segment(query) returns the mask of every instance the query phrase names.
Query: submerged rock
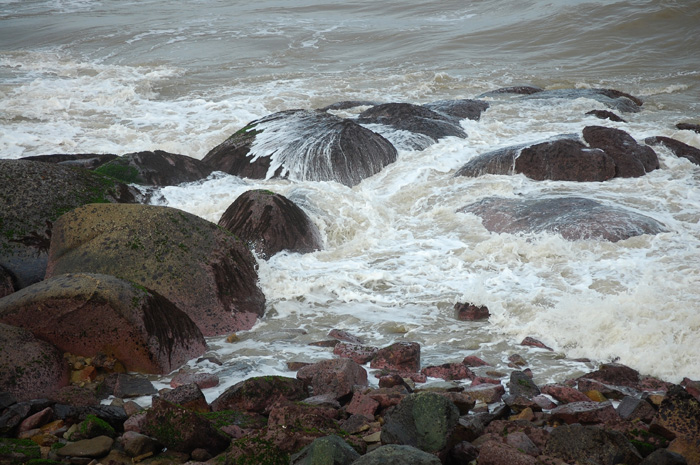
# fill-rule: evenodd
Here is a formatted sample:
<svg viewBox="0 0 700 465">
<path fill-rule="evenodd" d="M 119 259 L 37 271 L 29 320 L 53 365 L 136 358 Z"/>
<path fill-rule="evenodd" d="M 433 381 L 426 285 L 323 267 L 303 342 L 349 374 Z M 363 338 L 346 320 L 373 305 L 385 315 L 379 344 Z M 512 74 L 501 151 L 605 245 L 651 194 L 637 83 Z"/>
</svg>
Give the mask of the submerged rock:
<svg viewBox="0 0 700 465">
<path fill-rule="evenodd" d="M 23 401 L 51 396 L 69 382 L 69 368 L 63 359 L 63 354 L 51 344 L 35 337 L 29 330 L 18 327 L 0 323 L 0 392 L 7 392 L 12 394 L 16 400 Z M 1 413 L 5 408 L 0 408 Z"/>
<path fill-rule="evenodd" d="M 588 112 L 587 111 L 586 115 L 591 115 L 596 117 L 600 119 L 607 119 L 616 122 L 622 122 L 626 123 L 626 121 L 614 113 L 610 111 L 604 110 L 592 110 Z"/>
<path fill-rule="evenodd" d="M 645 144 L 650 145 L 662 145 L 669 149 L 672 153 L 678 157 L 685 158 L 697 165 L 700 165 L 700 149 L 694 147 L 674 139 L 662 136 L 658 136 L 654 137 L 649 137 L 644 140 Z"/>
<path fill-rule="evenodd" d="M 215 169 L 243 177 L 258 179 L 285 178 L 301 181 L 335 181 L 349 186 L 353 186 L 382 170 L 387 165 L 396 161 L 397 153 L 393 145 L 383 137 L 351 121 L 321 111 L 301 110 L 289 110 L 270 115 L 250 123 L 207 154 L 202 161 Z"/>
<path fill-rule="evenodd" d="M 4 267 L 12 276 L 15 289 L 20 289 L 43 279 L 45 274 L 50 240 L 54 222 L 64 213 L 78 206 L 95 202 L 122 202 L 131 203 L 136 201 L 137 191 L 108 177 L 83 169 L 33 161 L 9 160 L 0 160 L 0 266 Z"/>
<path fill-rule="evenodd" d="M 282 195 L 263 190 L 254 190 L 243 193 L 229 206 L 220 219 L 218 224 L 243 240 L 262 257 L 266 259 L 283 250 L 300 253 L 313 252 L 322 248 L 322 242 L 320 233 L 315 225 L 304 211 L 291 201 Z"/>
<path fill-rule="evenodd" d="M 611 108 L 624 112 L 639 112 L 643 103 L 641 100 L 629 94 L 619 91 L 611 89 L 602 89 L 596 88 L 594 89 L 562 89 L 546 90 L 521 97 L 526 100 L 537 99 L 569 99 L 571 100 L 581 98 L 593 99 Z"/>
<path fill-rule="evenodd" d="M 690 123 L 686 123 L 682 122 L 676 124 L 676 128 L 680 130 L 689 130 L 693 131 L 697 133 L 700 133 L 700 124 Z"/>
<path fill-rule="evenodd" d="M 412 150 L 422 150 L 436 142 L 442 138 L 450 136 L 464 138 L 468 136 L 459 123 L 459 118 L 454 117 L 434 111 L 425 106 L 414 105 L 407 103 L 388 103 L 375 106 L 361 113 L 356 120 L 359 124 L 370 125 L 381 133 L 399 147 Z"/>
<path fill-rule="evenodd" d="M 0 320 L 29 330 L 38 337 L 53 344 L 64 352 L 91 357 L 101 352 L 117 359 L 129 370 L 151 373 L 168 373 L 182 365 L 188 360 L 205 352 L 206 344 L 201 332 L 188 316 L 159 294 L 138 287 L 131 283 L 111 276 L 95 274 L 69 274 L 54 277 L 28 287 L 0 300 Z"/>
<path fill-rule="evenodd" d="M 214 170 L 201 161 L 184 155 L 169 153 L 161 150 L 130 153 L 118 157 L 99 167 L 94 171 L 114 178 L 125 183 L 132 183 L 144 185 L 163 186 L 177 185 L 186 182 L 196 181 L 207 177 Z"/>
<path fill-rule="evenodd" d="M 601 149 L 615 161 L 615 177 L 638 177 L 659 168 L 658 158 L 654 150 L 647 146 L 640 145 L 627 133 L 618 129 L 599 126 L 588 126 L 583 129 L 583 139 L 593 148 Z"/>
<path fill-rule="evenodd" d="M 142 205 L 91 204 L 74 210 L 62 216 L 55 224 L 47 269 L 47 277 L 74 272 L 91 272 L 123 277 L 162 295 L 187 314 L 206 336 L 221 335 L 250 328 L 264 311 L 265 298 L 257 283 L 256 261 L 242 241 L 216 225 L 196 216 L 173 208 Z"/>
<path fill-rule="evenodd" d="M 464 213 L 472 213 L 482 218 L 484 227 L 490 231 L 500 233 L 539 233 L 544 232 L 557 233 L 568 240 L 601 239 L 613 242 L 644 234 L 657 234 L 666 231 L 665 227 L 659 222 L 651 218 L 619 207 L 607 206 L 592 200 L 578 197 L 570 197 L 535 199 L 513 199 L 490 197 L 457 210 Z"/>
<path fill-rule="evenodd" d="M 515 86 L 505 87 L 490 91 L 481 94 L 476 98 L 490 97 L 497 96 L 501 94 L 529 95 L 544 91 L 544 89 L 536 86 L 523 85 L 521 86 Z"/>
</svg>

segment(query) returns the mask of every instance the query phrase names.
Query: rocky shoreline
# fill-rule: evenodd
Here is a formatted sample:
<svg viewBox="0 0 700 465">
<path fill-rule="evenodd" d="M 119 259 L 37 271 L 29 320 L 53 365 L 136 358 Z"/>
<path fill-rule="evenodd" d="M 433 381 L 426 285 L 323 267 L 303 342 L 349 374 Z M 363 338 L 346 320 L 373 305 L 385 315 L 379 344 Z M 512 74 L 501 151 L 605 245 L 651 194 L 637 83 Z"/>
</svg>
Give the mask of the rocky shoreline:
<svg viewBox="0 0 700 465">
<path fill-rule="evenodd" d="M 486 362 L 470 355 L 461 362 L 423 367 L 418 342 L 400 342 L 387 347 L 372 347 L 338 328 L 316 345 L 333 348 L 334 358 L 311 364 L 289 363 L 297 377 L 265 376 L 241 381 L 208 403 L 202 391 L 219 384 L 215 374 L 178 372 L 169 389 L 158 392 L 140 373 L 168 374 L 205 353 L 209 336 L 229 336 L 252 327 L 265 312 L 265 295 L 258 282 L 257 263 L 283 250 L 305 254 L 324 249 L 319 231 L 303 210 L 282 195 L 261 189 L 241 194 L 216 224 L 176 209 L 145 204 L 159 187 L 200 180 L 217 171 L 254 179 L 284 178 L 292 182 L 333 181 L 351 188 L 395 161 L 400 150 L 423 150 L 444 137 L 468 138 L 460 120 L 475 120 L 500 98 L 538 100 L 588 98 L 619 112 L 640 112 L 641 100 L 613 89 L 545 89 L 521 87 L 501 89 L 476 98 L 417 105 L 405 103 L 341 102 L 323 109 L 282 111 L 249 123 L 199 160 L 160 151 L 113 155 L 77 154 L 0 161 L 0 463 L 102 463 L 321 464 L 425 463 L 532 464 L 590 463 L 607 464 L 700 463 L 700 382 L 686 379 L 679 386 L 641 374 L 630 368 L 612 363 L 560 384 L 536 386 L 528 362 L 515 353 L 510 359 L 511 372 L 493 371 Z M 694 164 L 700 164 L 700 150 L 663 136 L 637 141 L 621 129 L 587 125 L 577 134 L 566 134 L 545 141 L 483 153 L 456 171 L 455 176 L 523 175 L 534 181 L 596 182 L 644 176 L 662 167 L 652 146 L 659 145 Z M 479 216 L 487 230 L 502 233 L 555 233 L 570 241 L 589 239 L 613 242 L 640 235 L 665 233 L 667 226 L 641 213 L 579 197 L 485 198 L 457 210 Z M 488 317 L 488 309 L 457 303 L 456 316 L 466 321 Z M 144 410 L 130 398 L 153 395 L 150 408 Z M 594 116 L 624 123 L 614 112 L 600 109 Z M 356 117 L 342 118 L 333 112 L 357 109 Z M 679 123 L 678 130 L 700 131 L 698 125 Z M 550 350 L 540 342 L 527 338 L 522 344 Z"/>
</svg>

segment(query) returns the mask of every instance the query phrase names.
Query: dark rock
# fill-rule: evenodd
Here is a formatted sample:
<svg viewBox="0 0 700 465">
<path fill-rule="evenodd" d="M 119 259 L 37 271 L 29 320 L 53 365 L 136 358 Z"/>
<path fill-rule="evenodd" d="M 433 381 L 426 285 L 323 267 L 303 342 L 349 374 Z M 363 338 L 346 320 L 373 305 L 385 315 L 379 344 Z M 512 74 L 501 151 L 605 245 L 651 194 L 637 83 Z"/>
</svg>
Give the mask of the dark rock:
<svg viewBox="0 0 700 465">
<path fill-rule="evenodd" d="M 350 186 L 356 185 L 364 179 L 378 173 L 382 168 L 396 160 L 397 152 L 393 145 L 383 137 L 351 121 L 321 111 L 289 110 L 270 115 L 250 123 L 209 152 L 202 160 L 217 170 L 244 177 L 257 179 L 284 178 L 301 181 L 334 181 Z"/>
<path fill-rule="evenodd" d="M 327 106 L 320 109 L 321 111 L 336 110 L 344 110 L 357 107 L 364 106 L 375 106 L 379 104 L 379 102 L 369 101 L 341 101 L 343 102 L 338 102 Z"/>
<path fill-rule="evenodd" d="M 176 387 L 176 388 L 160 395 L 162 399 L 192 411 L 199 412 L 207 412 L 211 410 L 203 393 L 196 384 L 192 383 Z"/>
<path fill-rule="evenodd" d="M 644 139 L 645 144 L 650 145 L 662 145 L 669 149 L 672 153 L 678 157 L 685 158 L 695 164 L 700 165 L 700 149 L 694 147 L 674 139 L 662 136 L 658 136 L 654 137 L 649 137 Z"/>
<path fill-rule="evenodd" d="M 461 441 L 450 450 L 446 463 L 451 465 L 466 464 L 476 460 L 479 454 L 479 450 L 474 445 L 467 441 Z"/>
<path fill-rule="evenodd" d="M 600 119 L 607 119 L 616 122 L 621 122 L 626 123 L 626 121 L 614 113 L 606 110 L 592 110 L 588 112 L 587 111 L 586 115 L 591 115 L 596 117 Z"/>
<path fill-rule="evenodd" d="M 316 439 L 311 444 L 292 456 L 290 460 L 290 465 L 349 465 L 359 458 L 360 454 L 355 451 L 352 447 L 337 435 L 331 435 Z"/>
<path fill-rule="evenodd" d="M 349 343 L 354 344 L 362 344 L 362 340 L 358 337 L 351 334 L 346 331 L 337 329 L 333 329 L 329 332 L 328 336 L 332 337 L 340 341 Z"/>
<path fill-rule="evenodd" d="M 697 133 L 700 133 L 700 124 L 688 123 L 678 123 L 677 125 L 676 123 L 676 128 L 680 130 L 689 130 L 693 131 Z"/>
<path fill-rule="evenodd" d="M 456 406 L 449 400 L 437 394 L 428 392 L 422 392 L 406 396 L 385 419 L 381 434 L 381 440 L 383 444 L 397 444 L 414 446 L 424 451 L 433 453 L 438 452 L 446 448 L 450 437 L 459 419 L 459 412 Z"/>
<path fill-rule="evenodd" d="M 592 148 L 601 149 L 615 161 L 615 177 L 638 177 L 659 168 L 659 160 L 654 150 L 647 146 L 640 145 L 627 133 L 618 129 L 599 126 L 588 126 L 583 129 L 583 138 Z"/>
<path fill-rule="evenodd" d="M 503 442 L 492 440 L 480 444 L 478 461 L 479 465 L 502 465 L 506 464 L 513 465 L 538 465 L 537 459 L 521 451 L 517 448 Z"/>
<path fill-rule="evenodd" d="M 666 449 L 657 449 L 645 458 L 640 463 L 640 465 L 685 465 L 688 463 L 684 457 L 678 453 L 672 452 Z"/>
<path fill-rule="evenodd" d="M 496 96 L 500 94 L 530 95 L 536 93 L 544 91 L 545 89 L 535 86 L 522 85 L 524 86 L 513 86 L 501 88 L 481 94 L 476 98 L 488 97 L 491 96 Z"/>
<path fill-rule="evenodd" d="M 685 377 L 680 384 L 682 386 L 686 389 L 687 392 L 700 401 L 700 381 L 692 380 L 686 377 Z M 0 406 L 2 403 L 0 401 Z"/>
<path fill-rule="evenodd" d="M 656 410 L 654 408 L 648 401 L 632 396 L 625 396 L 617 407 L 617 412 L 620 417 L 625 420 L 630 420 L 639 419 L 646 423 L 650 423 L 656 414 Z"/>
<path fill-rule="evenodd" d="M 635 389 L 623 386 L 617 386 L 603 383 L 603 382 L 592 379 L 584 378 L 579 378 L 577 385 L 579 390 L 585 393 L 596 392 L 608 399 L 613 399 L 620 400 L 626 396 L 639 396 L 639 391 Z"/>
<path fill-rule="evenodd" d="M 282 195 L 263 190 L 252 190 L 242 194 L 229 206 L 220 219 L 218 224 L 243 240 L 262 257 L 266 259 L 283 250 L 299 253 L 307 253 L 322 249 L 322 240 L 319 230 L 304 211 L 291 201 Z"/>
<path fill-rule="evenodd" d="M 48 154 L 24 157 L 20 158 L 22 160 L 59 164 L 65 166 L 78 167 L 90 170 L 93 170 L 118 157 L 114 154 L 95 154 L 87 153 L 85 154 Z"/>
<path fill-rule="evenodd" d="M 38 162 L 15 160 L 0 160 L 0 265 L 10 272 L 13 279 L 14 288 L 19 289 L 44 279 L 53 224 L 64 213 L 78 206 L 93 202 L 135 202 L 137 191 L 110 178 L 86 170 Z"/>
<path fill-rule="evenodd" d="M 131 431 L 127 431 L 121 436 L 119 440 L 123 448 L 125 453 L 131 457 L 138 457 L 147 454 L 156 454 L 163 450 L 163 446 L 159 442 L 152 438 L 142 434 Z"/>
<path fill-rule="evenodd" d="M 98 389 L 99 394 L 103 399 L 113 395 L 118 398 L 128 398 L 146 396 L 156 394 L 157 390 L 149 380 L 141 376 L 123 373 L 114 373 L 107 376 Z"/>
<path fill-rule="evenodd" d="M 611 465 L 621 463 L 635 465 L 641 462 L 642 458 L 636 450 L 622 433 L 603 429 L 597 427 L 576 425 L 565 425 L 553 429 L 545 447 L 544 453 L 550 456 L 564 460 L 568 463 L 594 463 L 602 465 Z"/>
<path fill-rule="evenodd" d="M 585 98 L 595 100 L 611 108 L 624 112 L 639 112 L 643 103 L 641 100 L 631 95 L 612 89 L 554 89 L 552 90 L 546 90 L 522 97 L 527 100 L 536 99 L 566 99 L 571 100 L 581 98 Z"/>
<path fill-rule="evenodd" d="M 579 141 L 569 138 L 563 138 L 529 145 L 522 145 L 504 148 L 483 154 L 471 160 L 456 172 L 454 176 L 464 176 L 477 177 L 486 174 L 508 175 L 521 174 L 535 180 L 556 180 L 561 181 L 596 182 L 605 181 L 615 176 L 615 160 L 602 150 L 589 148 Z"/>
<path fill-rule="evenodd" d="M 380 125 L 391 128 L 383 135 L 401 148 L 412 150 L 422 150 L 445 137 L 455 137 L 464 138 L 468 136 L 459 123 L 459 119 L 451 116 L 434 111 L 426 107 L 407 103 L 388 103 L 375 106 L 361 113 L 356 120 L 359 124 L 368 125 Z M 395 131 L 406 131 L 414 136 L 409 138 L 404 134 L 397 138 L 392 136 Z M 377 130 L 382 132 L 382 128 Z"/>
<path fill-rule="evenodd" d="M 437 101 L 425 104 L 423 106 L 433 111 L 444 114 L 451 117 L 461 119 L 468 119 L 478 121 L 482 113 L 490 107 L 489 103 L 481 100 L 463 99 L 458 100 L 445 100 Z"/>
<path fill-rule="evenodd" d="M 459 212 L 472 213 L 482 218 L 483 226 L 490 231 L 500 233 L 538 233 L 547 232 L 560 234 L 564 239 L 571 240 L 601 239 L 613 242 L 644 234 L 656 234 L 667 231 L 663 225 L 652 218 L 618 207 L 604 205 L 593 200 L 577 197 L 546 198 L 540 199 L 516 199 L 489 197 L 460 209 Z"/>
<path fill-rule="evenodd" d="M 154 396 L 152 407 L 146 412 L 145 433 L 154 438 L 170 450 L 181 452 L 190 453 L 195 449 L 200 448 L 204 449 L 214 456 L 224 451 L 228 446 L 230 442 L 229 438 L 216 430 L 210 422 L 196 413 L 195 413 Z"/>
<path fill-rule="evenodd" d="M 689 443 L 695 446 L 696 453 L 700 453 L 700 402 L 687 392 L 680 386 L 676 386 L 670 389 L 659 406 L 657 414 L 650 427 L 650 431 L 661 435 L 669 439 L 679 439 L 683 442 Z M 685 457 L 691 462 L 690 457 Z"/>
<path fill-rule="evenodd" d="M 51 278 L 23 289 L 0 300 L 0 321 L 28 329 L 38 337 L 53 344 L 62 351 L 85 356 L 94 356 L 100 351 L 120 360 L 128 370 L 152 373 L 169 373 L 190 359 L 205 352 L 206 344 L 201 332 L 188 316 L 161 295 L 112 276 L 95 274 L 68 274 Z"/>
<path fill-rule="evenodd" d="M 169 153 L 161 150 L 130 153 L 114 159 L 99 167 L 94 171 L 114 178 L 124 183 L 158 186 L 168 186 L 205 179 L 213 170 L 211 167 L 199 160 L 183 155 Z"/>
<path fill-rule="evenodd" d="M 375 356 L 379 349 L 378 347 L 366 346 L 352 343 L 338 342 L 334 347 L 333 353 L 343 358 L 348 358 L 362 365 L 372 360 Z"/>
<path fill-rule="evenodd" d="M 266 413 L 274 403 L 283 400 L 298 401 L 307 397 L 307 392 L 302 381 L 292 378 L 277 376 L 266 376 L 264 377 L 255 377 L 242 381 L 227 389 L 215 400 L 211 404 L 212 411 L 233 410 L 241 410 L 251 412 Z"/>
<path fill-rule="evenodd" d="M 15 288 L 12 275 L 4 267 L 0 266 L 0 298 L 4 297 L 14 292 Z"/>
<path fill-rule="evenodd" d="M 31 405 L 27 402 L 20 402 L 12 405 L 4 411 L 0 417 L 0 436 L 7 435 L 14 431 L 31 412 Z"/>
<path fill-rule="evenodd" d="M 270 440 L 283 452 L 294 452 L 310 444 L 317 438 L 339 432 L 335 419 L 338 414 L 337 410 L 331 407 L 315 406 L 302 403 L 282 402 L 275 405 L 270 411 L 266 438 Z"/>
<path fill-rule="evenodd" d="M 61 404 L 55 404 L 53 408 L 55 417 L 68 423 L 76 423 L 85 420 L 89 415 L 93 415 L 106 422 L 117 431 L 121 431 L 125 422 L 128 418 L 123 407 L 102 405 L 90 406 L 76 406 Z"/>
<path fill-rule="evenodd" d="M 69 369 L 63 358 L 63 354 L 55 347 L 49 343 L 37 338 L 29 330 L 0 323 L 0 390 L 9 393 L 16 399 L 21 401 L 47 397 L 55 393 L 69 382 Z M 0 321 L 2 321 L 2 310 L 0 310 Z"/>
<path fill-rule="evenodd" d="M 190 317 L 205 336 L 221 335 L 250 328 L 264 312 L 265 297 L 257 285 L 256 261 L 243 242 L 214 224 L 196 216 L 173 208 L 142 205 L 94 204 L 78 208 L 62 216 L 55 224 L 47 269 L 47 277 L 70 272 L 85 272 L 109 274 L 130 280 L 164 296 Z"/>
<path fill-rule="evenodd" d="M 391 444 L 382 446 L 364 455 L 352 463 L 352 465 L 441 465 L 440 460 L 434 455 L 408 445 L 397 445 Z"/>
<path fill-rule="evenodd" d="M 420 344 L 413 342 L 397 342 L 387 347 L 380 349 L 374 358 L 370 363 L 370 368 L 384 369 L 392 371 L 407 373 L 414 373 L 420 371 Z"/>
<path fill-rule="evenodd" d="M 342 358 L 326 360 L 301 368 L 297 373 L 297 378 L 310 387 L 314 395 L 318 395 L 332 393 L 336 399 L 340 399 L 352 393 L 355 386 L 368 386 L 367 371 L 357 363 L 349 359 Z"/>
<path fill-rule="evenodd" d="M 538 387 L 531 378 L 521 371 L 513 371 L 510 376 L 510 380 L 508 384 L 509 394 L 515 396 L 523 396 L 530 399 L 542 393 Z"/>
<path fill-rule="evenodd" d="M 113 427 L 103 420 L 100 419 L 94 415 L 87 415 L 85 419 L 74 427 L 75 429 L 72 428 L 63 436 L 70 441 L 79 441 L 87 439 L 92 439 L 101 436 L 105 436 L 113 438 L 117 435 Z"/>
<path fill-rule="evenodd" d="M 553 351 L 553 349 L 545 345 L 545 344 L 538 340 L 531 337 L 526 337 L 521 343 L 521 345 L 535 347 L 545 349 L 551 351 Z"/>
<path fill-rule="evenodd" d="M 4 391 L 0 391 L 0 412 L 4 411 L 5 409 L 18 402 L 17 398 L 10 392 L 2 390 Z"/>
<path fill-rule="evenodd" d="M 40 460 L 41 456 L 40 447 L 32 441 L 27 439 L 22 439 L 0 438 L 0 463 L 13 465 L 16 464 L 22 464 L 30 462 L 30 460 Z"/>
<path fill-rule="evenodd" d="M 593 424 L 604 423 L 620 419 L 615 409 L 609 401 L 602 402 L 586 401 L 581 402 L 574 402 L 562 405 L 554 409 L 550 413 L 552 419 L 569 424 L 579 423 L 584 424 Z"/>
<path fill-rule="evenodd" d="M 467 394 L 476 401 L 481 401 L 488 404 L 500 401 L 505 392 L 505 388 L 500 384 L 495 384 L 486 383 L 473 386 L 475 385 L 465 388 L 464 393 Z"/>
<path fill-rule="evenodd" d="M 488 308 L 485 306 L 479 306 L 468 303 L 461 303 L 457 302 L 454 307 L 457 315 L 457 319 L 461 321 L 475 321 L 488 319 L 490 315 Z"/>
<path fill-rule="evenodd" d="M 218 385 L 220 380 L 216 374 L 206 373 L 190 373 L 180 372 L 174 376 L 170 382 L 170 385 L 173 389 L 183 385 L 195 383 L 200 389 L 205 389 L 214 387 Z"/>
<path fill-rule="evenodd" d="M 447 363 L 439 366 L 429 366 L 422 369 L 421 372 L 428 377 L 438 378 L 446 380 L 453 380 L 472 379 L 476 376 L 468 367 L 462 363 Z"/>
<path fill-rule="evenodd" d="M 608 364 L 602 364 L 598 370 L 580 376 L 579 379 L 592 379 L 609 385 L 620 386 L 624 386 L 635 389 L 637 388 L 640 380 L 639 372 L 627 366 L 615 363 L 610 363 Z"/>
</svg>

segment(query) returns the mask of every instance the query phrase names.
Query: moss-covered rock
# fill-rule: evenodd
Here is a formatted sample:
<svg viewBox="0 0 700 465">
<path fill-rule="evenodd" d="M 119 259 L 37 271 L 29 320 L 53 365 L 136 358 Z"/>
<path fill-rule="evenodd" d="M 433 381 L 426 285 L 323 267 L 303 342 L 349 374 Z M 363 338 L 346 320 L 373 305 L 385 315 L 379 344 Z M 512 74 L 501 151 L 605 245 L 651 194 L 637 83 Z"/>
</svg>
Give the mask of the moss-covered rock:
<svg viewBox="0 0 700 465">
<path fill-rule="evenodd" d="M 293 401 L 301 400 L 307 397 L 307 392 L 302 381 L 292 378 L 277 376 L 265 376 L 261 377 L 255 377 L 242 381 L 227 389 L 218 398 L 211 403 L 212 411 L 231 410 L 241 410 L 249 412 L 267 413 L 270 407 L 282 399 Z"/>
<path fill-rule="evenodd" d="M 221 335 L 250 328 L 264 311 L 265 298 L 257 283 L 256 261 L 244 243 L 229 232 L 199 217 L 173 208 L 141 205 L 92 204 L 78 208 L 64 215 L 56 222 L 50 250 L 47 277 L 74 272 L 84 272 L 108 274 L 126 279 L 161 294 L 190 316 L 205 336 Z"/>
<path fill-rule="evenodd" d="M 313 443 L 306 447 L 296 454 L 291 457 L 290 464 L 295 465 L 348 465 L 361 456 L 356 451 L 341 438 L 336 435 L 331 435 L 316 439 Z"/>
<path fill-rule="evenodd" d="M 185 182 L 197 181 L 206 177 L 214 170 L 201 161 L 184 155 L 168 153 L 160 150 L 125 154 L 99 167 L 94 171 L 114 178 L 125 183 L 160 186 L 176 185 Z"/>
<path fill-rule="evenodd" d="M 0 463 L 9 465 L 24 464 L 33 459 L 38 459 L 41 457 L 40 453 L 40 449 L 38 445 L 29 439 L 18 439 L 0 438 Z"/>
</svg>

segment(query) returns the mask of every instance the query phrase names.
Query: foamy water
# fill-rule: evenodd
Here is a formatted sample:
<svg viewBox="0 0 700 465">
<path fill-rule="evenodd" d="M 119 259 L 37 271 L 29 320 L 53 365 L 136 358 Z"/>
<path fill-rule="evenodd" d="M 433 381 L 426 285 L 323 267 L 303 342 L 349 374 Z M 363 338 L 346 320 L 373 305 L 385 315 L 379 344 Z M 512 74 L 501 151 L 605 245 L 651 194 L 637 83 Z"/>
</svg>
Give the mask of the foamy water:
<svg viewBox="0 0 700 465">
<path fill-rule="evenodd" d="M 260 285 L 268 301 L 265 317 L 234 344 L 217 337 L 209 340 L 211 351 L 224 365 L 191 362 L 186 369 L 219 372 L 223 384 L 205 394 L 211 400 L 227 386 L 255 374 L 294 374 L 286 370 L 286 361 L 313 361 L 331 357 L 330 350 L 307 345 L 326 338 L 329 329 L 342 328 L 379 347 L 398 341 L 420 342 L 424 365 L 458 361 L 475 353 L 507 373 L 507 356 L 518 352 L 530 362 L 537 383 L 566 379 L 594 366 L 572 360 L 583 356 L 598 362 L 615 360 L 664 379 L 700 378 L 700 190 L 700 168 L 657 147 L 662 168 L 641 178 L 594 183 L 536 182 L 521 176 L 453 177 L 453 173 L 471 158 L 496 148 L 579 132 L 588 124 L 621 128 L 637 139 L 663 134 L 700 148 L 700 135 L 673 127 L 680 121 L 698 122 L 700 111 L 700 13 L 690 6 L 666 6 L 653 2 L 480 2 L 296 2 L 264 1 L 254 3 L 139 1 L 0 1 L 0 157 L 11 158 L 47 153 L 122 153 L 159 149 L 200 158 L 246 123 L 280 110 L 318 108 L 344 99 L 422 103 L 451 98 L 469 98 L 505 85 L 533 84 L 549 88 L 615 88 L 645 99 L 642 112 L 622 115 L 629 123 L 615 123 L 584 115 L 602 104 L 590 99 L 525 101 L 491 99 L 480 121 L 462 121 L 468 139 L 446 138 L 422 151 L 411 151 L 398 140 L 399 160 L 353 188 L 326 182 L 253 181 L 216 173 L 203 182 L 161 189 L 153 202 L 182 209 L 215 222 L 238 195 L 252 188 L 270 189 L 291 198 L 309 214 L 323 235 L 324 250 L 309 255 L 280 254 L 259 263 Z M 575 195 L 642 213 L 663 223 L 669 232 L 612 243 L 592 240 L 569 242 L 554 234 L 520 235 L 488 233 L 476 216 L 457 212 L 458 208 L 495 194 L 503 197 Z M 492 315 L 488 322 L 457 322 L 453 308 L 456 301 L 487 305 Z M 555 352 L 518 346 L 525 335 L 539 338 Z"/>
</svg>

